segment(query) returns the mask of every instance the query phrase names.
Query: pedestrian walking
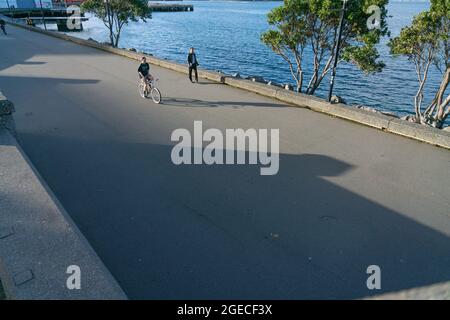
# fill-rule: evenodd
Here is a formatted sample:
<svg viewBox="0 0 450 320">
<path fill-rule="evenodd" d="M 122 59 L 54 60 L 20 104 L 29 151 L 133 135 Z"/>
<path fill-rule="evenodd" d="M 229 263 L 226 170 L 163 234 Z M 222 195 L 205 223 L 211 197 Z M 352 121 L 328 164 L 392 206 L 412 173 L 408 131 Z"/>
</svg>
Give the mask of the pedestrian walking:
<svg viewBox="0 0 450 320">
<path fill-rule="evenodd" d="M 197 66 L 199 65 L 194 48 L 190 48 L 189 54 L 188 56 L 189 74 L 189 78 L 191 82 L 193 82 L 192 77 L 192 73 L 194 70 L 195 74 L 195 79 L 198 84 L 198 77 Z"/>
<path fill-rule="evenodd" d="M 4 20 L 0 18 L 0 28 L 4 34 L 4 35 L 8 35 L 7 34 L 5 26 L 6 24 Z"/>
</svg>

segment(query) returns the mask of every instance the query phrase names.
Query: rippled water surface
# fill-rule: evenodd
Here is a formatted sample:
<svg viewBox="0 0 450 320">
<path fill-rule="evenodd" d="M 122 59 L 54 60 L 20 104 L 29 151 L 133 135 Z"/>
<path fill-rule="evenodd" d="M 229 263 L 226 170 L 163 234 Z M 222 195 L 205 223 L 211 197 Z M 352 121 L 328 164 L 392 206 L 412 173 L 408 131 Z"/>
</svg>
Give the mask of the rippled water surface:
<svg viewBox="0 0 450 320">
<path fill-rule="evenodd" d="M 195 8 L 194 12 L 166 13 L 154 13 L 153 18 L 146 23 L 130 23 L 124 30 L 120 46 L 128 48 L 133 47 L 140 51 L 150 52 L 155 56 L 185 63 L 188 49 L 191 45 L 197 48 L 199 60 L 203 68 L 231 73 L 238 72 L 242 75 L 260 75 L 267 79 L 282 83 L 292 82 L 287 64 L 259 41 L 260 36 L 268 27 L 266 20 L 268 11 L 282 3 L 278 2 L 185 1 L 182 3 L 192 3 Z M 367 76 L 358 71 L 354 66 L 343 64 L 339 67 L 335 93 L 345 98 L 349 103 L 366 105 L 401 114 L 412 112 L 413 97 L 417 88 L 417 79 L 413 65 L 404 58 L 390 57 L 385 38 L 379 46 L 386 68 L 382 73 Z M 403 26 L 408 25 L 416 14 L 429 8 L 428 2 L 392 2 L 389 6 L 389 25 L 393 36 L 397 35 Z M 93 38 L 100 41 L 107 41 L 107 30 L 99 20 L 92 18 L 84 24 L 86 30 L 77 35 L 84 38 Z M 438 87 L 442 75 L 433 68 L 429 82 L 429 87 Z M 317 94 L 323 97 L 327 95 L 328 81 L 323 84 Z"/>
</svg>

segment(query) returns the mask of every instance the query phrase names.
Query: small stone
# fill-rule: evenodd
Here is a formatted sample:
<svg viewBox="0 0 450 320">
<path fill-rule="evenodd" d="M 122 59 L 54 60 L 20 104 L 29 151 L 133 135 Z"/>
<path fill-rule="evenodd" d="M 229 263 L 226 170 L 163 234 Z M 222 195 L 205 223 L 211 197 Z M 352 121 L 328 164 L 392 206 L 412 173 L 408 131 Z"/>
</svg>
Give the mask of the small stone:
<svg viewBox="0 0 450 320">
<path fill-rule="evenodd" d="M 275 238 L 273 239 L 279 238 L 279 234 L 273 233 L 270 234 L 271 238 Z"/>
<path fill-rule="evenodd" d="M 328 215 L 327 215 L 320 216 L 320 219 L 327 220 L 336 220 L 338 219 L 334 216 Z"/>
</svg>

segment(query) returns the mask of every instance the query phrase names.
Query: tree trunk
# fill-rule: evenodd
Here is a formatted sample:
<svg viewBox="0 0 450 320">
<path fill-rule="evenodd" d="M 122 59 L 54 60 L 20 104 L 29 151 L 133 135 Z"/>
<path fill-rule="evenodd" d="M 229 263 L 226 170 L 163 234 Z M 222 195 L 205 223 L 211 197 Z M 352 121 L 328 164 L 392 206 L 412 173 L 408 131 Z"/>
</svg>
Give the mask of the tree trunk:
<svg viewBox="0 0 450 320">
<path fill-rule="evenodd" d="M 438 108 L 437 116 L 436 118 L 441 121 L 445 119 L 443 119 L 445 112 L 445 108 L 446 106 L 443 98 L 447 88 L 450 82 L 450 68 L 447 68 L 447 69 L 440 87 L 437 98 Z"/>
<path fill-rule="evenodd" d="M 303 76 L 303 71 L 300 71 L 299 74 L 299 79 L 297 81 L 297 92 L 300 93 L 302 92 L 303 82 L 304 74 Z"/>
<path fill-rule="evenodd" d="M 115 47 L 114 46 L 114 34 L 112 28 L 110 28 L 110 42 L 111 46 Z"/>
</svg>

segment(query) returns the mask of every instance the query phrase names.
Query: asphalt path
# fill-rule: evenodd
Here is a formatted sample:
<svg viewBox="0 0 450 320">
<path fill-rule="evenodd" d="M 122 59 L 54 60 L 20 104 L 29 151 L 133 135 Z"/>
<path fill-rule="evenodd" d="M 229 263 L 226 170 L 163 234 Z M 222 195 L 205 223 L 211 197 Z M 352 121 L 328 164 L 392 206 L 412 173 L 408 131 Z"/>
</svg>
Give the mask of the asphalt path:
<svg viewBox="0 0 450 320">
<path fill-rule="evenodd" d="M 164 101 L 158 106 L 137 94 L 137 62 L 121 57 L 47 36 L 8 26 L 9 36 L 0 36 L 0 89 L 16 106 L 16 120 L 20 141 L 35 166 L 130 298 L 161 299 L 274 299 L 357 298 L 450 281 L 450 151 L 303 109 L 291 107 L 280 102 L 241 90 L 203 80 L 198 84 L 191 84 L 185 75 L 153 66 L 152 73 L 158 78 Z M 280 129 L 280 170 L 275 176 L 260 176 L 260 165 L 174 165 L 171 160 L 172 142 L 170 138 L 174 129 L 185 128 L 192 131 L 195 120 L 202 121 L 204 128 L 231 129 Z M 381 267 L 382 290 L 369 290 L 366 285 L 368 265 L 377 265 Z"/>
</svg>

